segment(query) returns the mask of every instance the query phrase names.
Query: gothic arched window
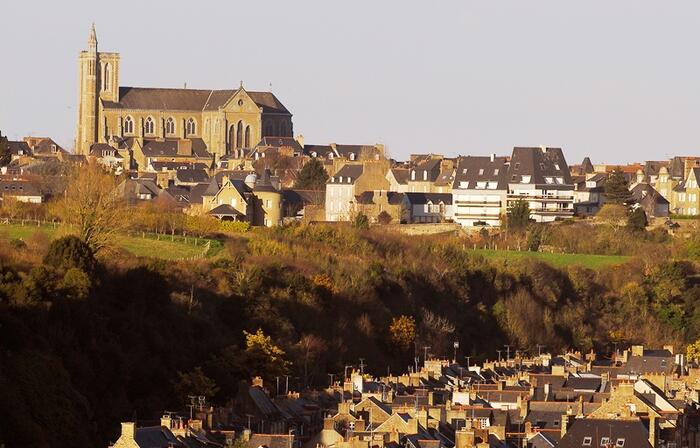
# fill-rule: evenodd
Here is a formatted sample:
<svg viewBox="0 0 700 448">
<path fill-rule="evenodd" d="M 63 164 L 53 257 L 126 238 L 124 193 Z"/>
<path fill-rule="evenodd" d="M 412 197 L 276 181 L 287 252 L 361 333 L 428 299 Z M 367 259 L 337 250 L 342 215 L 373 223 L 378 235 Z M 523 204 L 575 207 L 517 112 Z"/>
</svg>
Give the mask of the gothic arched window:
<svg viewBox="0 0 700 448">
<path fill-rule="evenodd" d="M 111 65 L 108 63 L 104 65 L 103 70 L 103 76 L 102 83 L 104 92 L 105 91 L 110 91 L 111 89 L 111 70 L 112 72 Z"/>
<path fill-rule="evenodd" d="M 191 135 L 195 135 L 196 133 L 196 126 L 197 128 L 196 122 L 193 118 L 189 118 L 186 123 L 186 133 L 188 136 Z"/>
<path fill-rule="evenodd" d="M 144 130 L 145 134 L 151 134 L 151 135 L 155 133 L 155 126 L 153 118 L 149 116 L 150 117 L 147 117 L 144 123 Z"/>
<path fill-rule="evenodd" d="M 242 121 L 237 122 L 236 137 L 236 148 L 241 148 L 243 145 L 243 125 Z"/>
<path fill-rule="evenodd" d="M 175 134 L 175 123 L 174 118 L 170 117 L 166 120 L 165 127 L 165 132 L 167 135 L 171 135 Z"/>
<path fill-rule="evenodd" d="M 250 148 L 250 126 L 246 126 L 245 133 L 245 146 L 246 148 Z"/>
<path fill-rule="evenodd" d="M 124 134 L 133 134 L 134 132 L 134 122 L 131 116 L 127 116 L 124 120 L 124 124 L 123 129 Z"/>
</svg>

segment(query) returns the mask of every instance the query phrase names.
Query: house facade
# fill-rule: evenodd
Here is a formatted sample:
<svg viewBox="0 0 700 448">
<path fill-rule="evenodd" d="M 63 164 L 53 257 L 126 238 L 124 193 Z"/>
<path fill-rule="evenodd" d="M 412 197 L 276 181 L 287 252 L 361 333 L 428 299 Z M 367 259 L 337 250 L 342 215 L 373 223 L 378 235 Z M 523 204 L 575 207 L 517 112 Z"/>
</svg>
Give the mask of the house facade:
<svg viewBox="0 0 700 448">
<path fill-rule="evenodd" d="M 469 227 L 477 225 L 500 226 L 506 211 L 507 184 L 506 179 L 508 167 L 507 158 L 492 156 L 469 156 L 462 158 L 456 170 L 452 188 L 454 221 L 465 227 Z"/>
</svg>

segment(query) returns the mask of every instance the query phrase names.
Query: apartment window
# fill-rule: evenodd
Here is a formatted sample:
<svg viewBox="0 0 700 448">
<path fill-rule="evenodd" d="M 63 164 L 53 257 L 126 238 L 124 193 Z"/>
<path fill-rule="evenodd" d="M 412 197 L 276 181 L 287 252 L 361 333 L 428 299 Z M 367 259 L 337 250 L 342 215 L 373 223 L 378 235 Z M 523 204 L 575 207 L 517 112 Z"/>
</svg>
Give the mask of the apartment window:
<svg viewBox="0 0 700 448">
<path fill-rule="evenodd" d="M 133 134 L 134 130 L 134 122 L 131 116 L 127 116 L 124 121 L 124 133 L 127 134 Z"/>
<path fill-rule="evenodd" d="M 585 446 L 591 446 L 592 444 L 592 437 L 584 437 L 582 445 Z"/>
<path fill-rule="evenodd" d="M 154 122 L 153 118 L 149 116 L 145 121 L 144 126 L 144 132 L 147 134 L 154 134 Z"/>
<path fill-rule="evenodd" d="M 191 135 L 195 135 L 196 133 L 196 126 L 197 128 L 196 122 L 193 118 L 189 118 L 186 123 L 186 133 L 188 136 Z"/>
<path fill-rule="evenodd" d="M 171 117 L 166 120 L 165 127 L 165 133 L 169 135 L 175 134 L 175 123 L 174 119 Z"/>
<path fill-rule="evenodd" d="M 268 208 L 268 209 L 272 207 L 272 201 L 268 199 L 267 201 L 266 199 L 266 208 Z"/>
</svg>

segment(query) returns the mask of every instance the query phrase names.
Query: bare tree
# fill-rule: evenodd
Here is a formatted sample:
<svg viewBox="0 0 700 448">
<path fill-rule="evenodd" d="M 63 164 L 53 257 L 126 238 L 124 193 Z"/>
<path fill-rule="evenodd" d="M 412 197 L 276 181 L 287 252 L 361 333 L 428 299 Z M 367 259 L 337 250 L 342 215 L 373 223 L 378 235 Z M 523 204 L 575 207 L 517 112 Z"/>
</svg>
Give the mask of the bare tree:
<svg viewBox="0 0 700 448">
<path fill-rule="evenodd" d="M 114 235 L 124 229 L 128 223 L 127 210 L 118 192 L 115 177 L 107 173 L 94 161 L 83 166 L 77 167 L 71 175 L 63 199 L 58 202 L 56 210 L 62 221 L 66 225 L 96 252 L 108 244 Z"/>
</svg>

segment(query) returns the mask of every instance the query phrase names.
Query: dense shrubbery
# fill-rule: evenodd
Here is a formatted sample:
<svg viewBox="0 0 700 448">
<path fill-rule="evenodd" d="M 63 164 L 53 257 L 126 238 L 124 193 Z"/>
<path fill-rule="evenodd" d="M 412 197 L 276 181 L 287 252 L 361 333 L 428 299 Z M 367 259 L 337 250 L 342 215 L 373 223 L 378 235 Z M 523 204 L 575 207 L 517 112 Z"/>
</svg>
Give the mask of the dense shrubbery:
<svg viewBox="0 0 700 448">
<path fill-rule="evenodd" d="M 575 267 L 559 269 L 531 260 L 520 262 L 490 262 L 464 249 L 472 244 L 456 237 L 405 237 L 378 227 L 363 231 L 350 225 L 300 225 L 252 231 L 228 238 L 225 252 L 214 260 L 191 262 L 145 261 L 110 253 L 97 259 L 68 237 L 47 245 L 46 240 L 28 241 L 26 247 L 13 250 L 0 238 L 0 364 L 0 421 L 0 440 L 11 446 L 104 446 L 116 436 L 120 419 L 157 417 L 163 410 L 180 407 L 188 393 L 204 393 L 223 404 L 235 393 L 239 381 L 258 374 L 268 379 L 289 371 L 299 379 L 295 387 L 325 383 L 327 372 L 341 373 L 344 365 L 365 357 L 371 372 L 401 371 L 413 359 L 415 347 L 430 346 L 435 354 L 451 355 L 452 342 L 459 339 L 462 355 L 491 356 L 506 343 L 527 350 L 543 343 L 549 350 L 607 348 L 611 342 L 659 344 L 700 338 L 700 288 L 693 283 L 697 270 L 692 262 L 674 261 L 672 254 L 700 253 L 694 238 L 677 244 L 664 235 L 593 225 L 582 238 L 580 224 L 530 227 L 520 238 L 524 248 L 559 243 L 569 251 L 594 252 L 601 246 L 618 253 L 639 253 L 643 256 L 625 265 L 598 271 Z M 653 250 L 655 257 L 644 257 L 644 250 Z"/>
</svg>

